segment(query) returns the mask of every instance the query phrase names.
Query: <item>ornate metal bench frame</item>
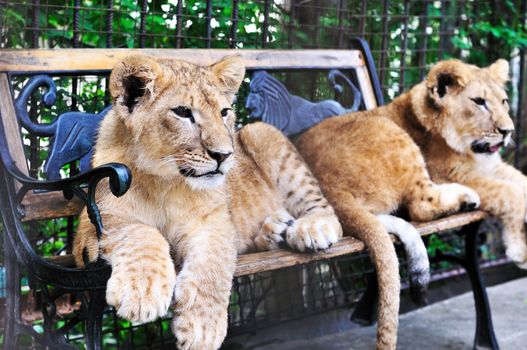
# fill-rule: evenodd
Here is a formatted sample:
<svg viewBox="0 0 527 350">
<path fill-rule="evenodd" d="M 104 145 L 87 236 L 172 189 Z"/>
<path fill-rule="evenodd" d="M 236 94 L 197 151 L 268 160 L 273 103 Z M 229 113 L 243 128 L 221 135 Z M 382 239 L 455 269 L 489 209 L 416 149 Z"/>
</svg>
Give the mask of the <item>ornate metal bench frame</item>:
<svg viewBox="0 0 527 350">
<path fill-rule="evenodd" d="M 54 349 L 71 349 L 63 335 L 78 322 L 86 321 L 86 344 L 88 349 L 100 349 L 102 312 L 105 306 L 104 290 L 111 271 L 102 261 L 83 270 L 75 268 L 71 256 L 60 256 L 44 259 L 36 254 L 24 231 L 23 223 L 29 221 L 78 214 L 85 205 L 99 234 L 103 225 L 94 199 L 95 185 L 106 178 L 114 195 L 119 196 L 126 192 L 132 181 L 129 169 L 123 164 L 110 164 L 89 170 L 91 144 L 81 142 L 94 135 L 96 128 L 89 123 L 83 124 L 84 119 L 100 120 L 106 110 L 98 115 L 88 115 L 77 112 L 64 113 L 51 125 L 34 124 L 27 116 L 27 102 L 30 95 L 41 86 L 48 86 L 42 102 L 51 106 L 55 99 L 52 75 L 69 74 L 107 73 L 118 59 L 128 54 L 140 52 L 157 56 L 172 56 L 208 64 L 228 54 L 238 53 L 243 57 L 249 70 L 267 79 L 262 71 L 313 69 L 331 71 L 329 78 L 339 93 L 338 78 L 353 90 L 353 84 L 339 70 L 353 70 L 357 84 L 352 110 L 362 106 L 368 110 L 384 103 L 380 86 L 369 47 L 363 39 L 354 39 L 355 50 L 301 50 L 297 51 L 265 50 L 153 50 L 99 49 L 2 51 L 0 62 L 0 117 L 0 208 L 3 218 L 7 297 L 4 349 L 15 349 L 18 345 L 18 334 L 25 333 L 31 335 L 39 342 Z M 443 256 L 439 257 L 462 265 L 469 275 L 476 303 L 477 324 L 474 347 L 499 349 L 493 329 L 489 305 L 478 263 L 477 231 L 481 220 L 488 216 L 484 212 L 476 211 L 416 225 L 420 233 L 424 235 L 459 227 L 465 238 L 465 257 Z M 365 249 L 363 242 L 347 237 L 324 252 L 312 255 L 294 253 L 282 250 L 240 256 L 237 264 L 236 277 L 359 252 Z M 62 144 L 50 153 L 46 167 L 49 181 L 37 180 L 29 176 L 20 135 L 20 125 L 35 135 L 52 136 L 54 142 Z M 25 270 L 33 280 L 41 285 L 45 333 L 41 335 L 20 321 L 20 277 L 21 269 Z M 75 317 L 58 330 L 53 329 L 56 312 L 55 302 L 48 290 L 48 284 L 65 291 L 80 291 L 81 307 Z M 354 318 L 370 323 L 374 320 L 376 284 L 372 281 L 354 313 Z M 80 158 L 82 174 L 61 180 L 58 171 L 62 165 Z M 11 78 L 20 74 L 34 76 L 16 99 L 12 91 Z M 283 131 L 288 132 L 289 121 L 281 121 Z M 257 93 L 257 86 L 253 84 L 251 93 Z M 337 108 L 335 104 L 329 103 L 330 108 Z"/>
</svg>

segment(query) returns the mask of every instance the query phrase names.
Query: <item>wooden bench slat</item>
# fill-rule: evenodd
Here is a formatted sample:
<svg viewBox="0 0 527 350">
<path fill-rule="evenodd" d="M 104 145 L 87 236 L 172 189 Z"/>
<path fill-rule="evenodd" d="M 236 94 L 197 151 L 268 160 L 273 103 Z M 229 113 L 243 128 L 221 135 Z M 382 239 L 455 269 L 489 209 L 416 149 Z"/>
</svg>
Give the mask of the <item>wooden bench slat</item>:
<svg viewBox="0 0 527 350">
<path fill-rule="evenodd" d="M 66 200 L 61 192 L 42 192 L 38 193 L 28 193 L 24 198 L 22 202 L 24 209 L 25 215 L 22 219 L 23 222 L 42 220 L 71 216 L 79 215 L 84 207 L 84 203 L 77 197 L 75 197 L 71 200 Z"/>
<path fill-rule="evenodd" d="M 422 236 L 464 226 L 471 223 L 476 222 L 489 217 L 489 213 L 479 210 L 469 212 L 456 214 L 429 222 L 412 222 Z"/>
<path fill-rule="evenodd" d="M 265 252 L 241 255 L 238 259 L 235 276 L 241 276 L 248 275 L 259 272 L 270 271 L 307 263 L 313 261 L 322 260 L 359 252 L 366 248 L 363 242 L 351 237 L 345 237 L 330 248 L 323 252 L 308 254 L 299 253 L 283 250 L 277 250 Z M 413 223 L 422 236 L 462 226 L 474 222 L 480 221 L 488 216 L 487 212 L 479 211 L 456 214 L 448 217 L 425 223 Z M 397 242 L 396 236 L 392 236 L 392 241 Z"/>
<path fill-rule="evenodd" d="M 345 237 L 323 252 L 313 253 L 299 253 L 281 249 L 270 251 L 240 255 L 238 258 L 235 274 L 236 277 L 248 275 L 256 273 L 270 271 L 279 269 L 308 263 L 314 261 L 322 260 L 350 254 L 362 251 L 366 248 L 363 242 L 353 237 Z"/>
<path fill-rule="evenodd" d="M 234 50 L 224 49 L 52 49 L 40 50 L 0 50 L 0 71 L 23 72 L 38 72 L 55 71 L 79 72 L 111 70 L 117 61 L 128 55 L 142 53 L 159 57 L 168 57 L 185 59 L 199 64 L 208 65 L 227 55 L 232 55 Z M 248 69 L 282 69 L 286 68 L 327 69 L 338 68 L 345 69 L 365 66 L 359 50 L 244 50 L 235 51 L 243 58 Z"/>
<path fill-rule="evenodd" d="M 0 73 L 0 96 L 1 100 L 0 107 L 0 121 L 3 125 L 5 135 L 10 154 L 16 165 L 22 173 L 28 175 L 28 170 L 23 145 L 20 138 L 19 127 L 16 116 L 14 104 L 11 93 L 8 77 L 6 73 Z M 2 56 L 0 52 L 0 57 Z"/>
<path fill-rule="evenodd" d="M 280 249 L 276 250 L 263 252 L 239 255 L 235 275 L 237 277 L 289 267 L 307 263 L 314 261 L 327 259 L 360 252 L 366 248 L 363 242 L 352 237 L 345 237 L 326 251 L 312 254 L 304 253 L 298 253 Z M 422 236 L 462 226 L 474 222 L 476 222 L 488 217 L 488 213 L 481 211 L 476 211 L 472 212 L 457 214 L 430 222 L 424 223 L 413 223 Z M 74 260 L 72 255 L 66 255 L 46 258 L 49 261 L 64 266 L 74 266 Z M 396 242 L 395 236 L 392 236 L 393 241 Z"/>
</svg>

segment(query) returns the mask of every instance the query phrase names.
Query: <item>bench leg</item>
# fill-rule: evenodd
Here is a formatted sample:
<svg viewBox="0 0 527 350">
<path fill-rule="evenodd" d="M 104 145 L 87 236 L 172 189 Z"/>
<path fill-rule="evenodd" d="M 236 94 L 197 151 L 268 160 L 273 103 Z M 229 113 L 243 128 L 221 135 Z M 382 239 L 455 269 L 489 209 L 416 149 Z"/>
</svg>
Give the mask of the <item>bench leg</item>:
<svg viewBox="0 0 527 350">
<path fill-rule="evenodd" d="M 88 312 L 86 320 L 86 348 L 89 350 L 98 350 L 102 349 L 102 323 L 103 313 L 106 305 L 105 298 L 105 291 L 90 291 L 90 299 L 87 312 Z"/>
<path fill-rule="evenodd" d="M 364 293 L 358 302 L 356 307 L 350 318 L 352 322 L 353 321 L 359 324 L 364 325 L 371 325 L 375 323 L 377 318 L 378 285 L 376 271 L 367 274 L 366 287 Z"/>
<path fill-rule="evenodd" d="M 491 312 L 486 291 L 481 274 L 478 262 L 478 246 L 477 242 L 478 234 L 479 222 L 465 226 L 463 230 L 465 237 L 465 267 L 470 279 L 475 303 L 476 313 L 476 330 L 474 344 L 474 349 L 500 349 L 496 339 L 492 322 Z"/>
<path fill-rule="evenodd" d="M 6 280 L 6 304 L 5 321 L 4 342 L 3 347 L 5 350 L 18 349 L 18 342 L 20 331 L 19 327 L 20 309 L 20 281 L 19 268 L 14 250 L 6 233 L 4 241 Z"/>
</svg>

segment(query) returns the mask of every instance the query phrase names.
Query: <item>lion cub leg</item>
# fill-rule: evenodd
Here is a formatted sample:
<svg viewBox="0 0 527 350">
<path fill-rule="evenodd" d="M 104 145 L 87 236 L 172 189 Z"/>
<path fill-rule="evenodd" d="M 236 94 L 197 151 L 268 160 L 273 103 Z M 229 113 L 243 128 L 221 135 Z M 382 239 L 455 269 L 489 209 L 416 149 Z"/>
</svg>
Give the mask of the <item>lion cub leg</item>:
<svg viewBox="0 0 527 350">
<path fill-rule="evenodd" d="M 522 188 L 515 183 L 489 178 L 480 177 L 466 182 L 466 184 L 477 190 L 481 197 L 481 209 L 487 211 L 502 221 L 503 225 L 503 238 L 506 249 L 506 255 L 521 268 L 527 269 L 527 238 L 525 230 L 525 224 L 526 200 Z"/>
<path fill-rule="evenodd" d="M 463 210 L 477 208 L 480 204 L 480 199 L 477 192 L 472 189 L 462 185 L 455 183 L 436 184 L 431 181 L 425 169 L 423 169 L 423 176 L 419 176 L 416 180 L 412 182 L 414 184 L 413 188 L 409 189 L 406 201 L 411 219 L 417 221 L 428 221 Z"/>
<path fill-rule="evenodd" d="M 267 175 L 282 197 L 285 210 L 272 214 L 266 221 L 267 225 L 262 226 L 265 232 L 263 237 L 259 234 L 259 241 L 256 245 L 261 244 L 264 237 L 271 242 L 267 244 L 268 248 L 277 246 L 284 228 L 286 228 L 285 241 L 291 248 L 301 251 L 316 251 L 326 249 L 342 237 L 342 228 L 334 211 L 322 193 L 318 183 L 299 154 L 291 143 L 278 129 L 263 123 L 254 123 L 244 127 L 240 133 L 240 138 L 246 149 L 263 172 Z M 293 217 L 294 221 L 290 222 Z"/>
<path fill-rule="evenodd" d="M 182 267 L 177 277 L 174 296 L 175 304 L 173 308 L 174 314 L 172 329 L 175 335 L 177 349 L 184 350 L 219 349 L 227 333 L 228 317 L 227 313 L 232 282 L 236 261 L 236 254 L 235 229 L 229 222 L 229 218 L 225 215 L 223 220 L 217 220 L 208 223 L 199 221 L 194 226 L 195 230 L 186 233 L 177 238 L 178 242 L 176 255 L 182 262 Z"/>
<path fill-rule="evenodd" d="M 502 162 L 497 168 L 495 174 L 498 179 L 504 180 L 512 183 L 520 187 L 525 198 L 527 203 L 527 177 L 520 171 L 514 167 L 506 163 Z M 527 214 L 526 216 L 526 223 L 527 221 Z"/>
<path fill-rule="evenodd" d="M 334 211 L 322 193 L 318 183 L 299 155 L 290 143 L 286 143 L 283 148 L 284 152 L 277 165 L 283 170 L 278 175 L 277 182 L 279 190 L 284 198 L 284 204 L 288 212 L 297 218 L 287 227 L 285 236 L 287 245 L 294 249 L 302 252 L 306 251 L 311 252 L 327 249 L 342 237 L 342 228 Z"/>
<path fill-rule="evenodd" d="M 145 323 L 165 315 L 172 301 L 176 277 L 175 267 L 170 254 L 169 245 L 165 238 L 153 227 L 140 224 L 130 224 L 111 229 L 104 233 L 100 243 L 102 257 L 111 264 L 112 272 L 107 284 L 106 297 L 108 304 L 115 307 L 118 315 L 131 321 Z"/>
</svg>

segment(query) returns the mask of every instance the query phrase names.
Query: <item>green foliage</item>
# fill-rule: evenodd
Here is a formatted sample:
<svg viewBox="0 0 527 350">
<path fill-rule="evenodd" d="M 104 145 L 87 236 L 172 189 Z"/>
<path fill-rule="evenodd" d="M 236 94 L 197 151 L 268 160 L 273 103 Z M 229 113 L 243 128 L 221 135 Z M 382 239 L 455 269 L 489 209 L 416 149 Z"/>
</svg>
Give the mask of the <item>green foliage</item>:
<svg viewBox="0 0 527 350">
<path fill-rule="evenodd" d="M 4 13 L 4 26 L 0 29 L 2 29 L 2 43 L 4 47 L 13 48 L 23 47 L 27 44 L 24 36 L 26 24 L 26 19 L 23 14 L 16 9 L 7 7 L 3 9 Z"/>
<path fill-rule="evenodd" d="M 48 0 L 45 5 L 52 10 L 39 12 L 39 28 L 46 28 L 38 32 L 40 47 L 71 47 L 74 35 L 73 21 L 74 11 L 73 6 L 64 6 L 64 0 Z M 145 46 L 153 48 L 174 47 L 176 43 L 177 0 L 164 1 L 151 1 L 147 3 L 145 27 Z M 141 43 L 140 25 L 141 11 L 139 0 L 122 0 L 114 3 L 111 35 L 115 47 L 124 47 L 128 48 L 139 47 Z M 97 48 L 106 47 L 107 37 L 106 31 L 107 27 L 107 2 L 103 0 L 83 0 L 81 4 L 79 28 L 79 41 L 81 47 Z M 16 48 L 30 47 L 33 23 L 31 23 L 32 14 L 27 7 L 8 4 L 3 15 L 5 22 L 2 32 L 4 38 L 3 47 Z M 195 48 L 206 47 L 207 24 L 206 11 L 206 1 L 188 0 L 184 2 L 181 23 L 183 35 L 182 46 Z M 260 1 L 240 1 L 237 11 L 244 16 L 237 26 L 238 47 L 256 47 L 261 40 L 261 26 L 264 3 Z M 228 48 L 232 21 L 232 0 L 218 0 L 213 2 L 211 21 L 211 47 Z M 279 25 L 278 16 L 272 15 L 269 24 L 274 29 Z"/>
<path fill-rule="evenodd" d="M 469 62 L 479 65 L 487 65 L 498 58 L 502 57 L 507 58 L 511 56 L 516 50 L 527 46 L 527 29 L 525 23 L 525 18 L 521 17 L 526 15 L 521 13 L 522 1 L 514 0 L 508 0 L 501 2 L 479 2 L 473 6 L 465 6 L 465 15 L 469 19 L 470 25 L 459 29 L 457 33 L 452 39 L 453 45 L 461 50 L 461 55 Z"/>
</svg>

